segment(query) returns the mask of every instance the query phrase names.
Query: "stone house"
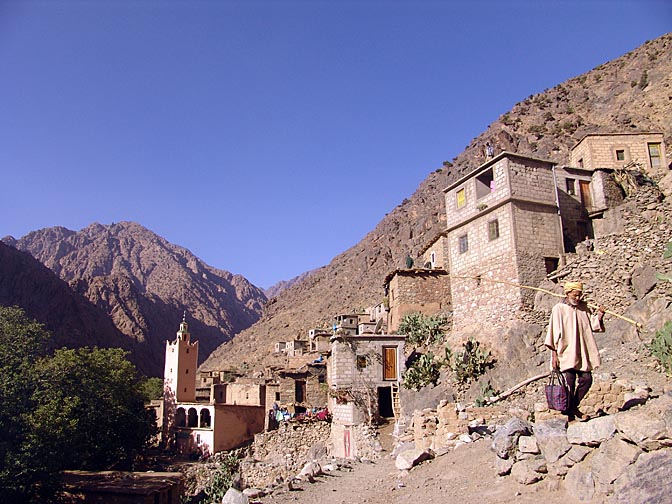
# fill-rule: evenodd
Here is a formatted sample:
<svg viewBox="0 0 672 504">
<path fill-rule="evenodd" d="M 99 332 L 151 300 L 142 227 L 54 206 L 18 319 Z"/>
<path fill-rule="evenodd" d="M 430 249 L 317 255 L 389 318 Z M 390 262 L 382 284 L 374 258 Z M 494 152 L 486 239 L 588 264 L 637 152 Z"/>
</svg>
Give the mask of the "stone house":
<svg viewBox="0 0 672 504">
<path fill-rule="evenodd" d="M 387 275 L 384 281 L 385 293 L 388 299 L 389 307 L 387 315 L 387 332 L 394 333 L 398 330 L 402 317 L 408 313 L 418 312 L 429 315 L 450 311 L 450 283 L 448 272 L 442 269 L 421 269 L 398 269 Z"/>
<path fill-rule="evenodd" d="M 336 334 L 332 339 L 331 352 L 328 358 L 329 409 L 332 413 L 332 427 L 331 432 L 334 457 L 352 458 L 362 452 L 366 437 L 363 432 L 367 425 L 380 417 L 396 417 L 399 413 L 399 386 L 404 366 L 404 336 L 384 334 Z"/>
<path fill-rule="evenodd" d="M 164 390 L 162 428 L 163 444 L 185 454 L 202 453 L 212 453 L 235 448 L 253 438 L 254 434 L 262 431 L 264 427 L 265 411 L 265 391 L 257 387 L 231 384 L 213 383 L 208 401 L 198 400 L 196 389 L 198 342 L 191 342 L 187 323 L 183 318 L 175 341 L 166 341 L 166 354 L 164 376 Z"/>
<path fill-rule="evenodd" d="M 269 410 L 275 402 L 279 407 L 285 407 L 292 414 L 305 412 L 314 408 L 321 409 L 327 406 L 326 361 L 319 359 L 315 359 L 311 362 L 303 362 L 299 367 L 288 367 L 282 368 L 272 367 L 266 368 L 265 374 L 272 376 L 266 382 L 265 402 Z"/>
<path fill-rule="evenodd" d="M 321 353 L 329 351 L 330 345 L 329 341 L 332 334 L 331 330 L 322 329 L 318 329 L 317 328 L 309 330 L 309 352 L 319 352 Z"/>
</svg>

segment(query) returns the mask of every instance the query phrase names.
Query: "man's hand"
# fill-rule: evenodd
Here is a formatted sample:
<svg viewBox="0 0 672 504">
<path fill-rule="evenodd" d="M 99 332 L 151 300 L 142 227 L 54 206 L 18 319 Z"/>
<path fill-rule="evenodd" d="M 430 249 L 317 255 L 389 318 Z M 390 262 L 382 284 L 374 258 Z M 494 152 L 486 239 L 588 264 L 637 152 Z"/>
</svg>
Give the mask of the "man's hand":
<svg viewBox="0 0 672 504">
<path fill-rule="evenodd" d="M 556 351 L 552 351 L 551 356 L 552 354 L 551 360 L 552 368 L 555 370 L 559 370 L 559 361 L 558 356 Z"/>
</svg>

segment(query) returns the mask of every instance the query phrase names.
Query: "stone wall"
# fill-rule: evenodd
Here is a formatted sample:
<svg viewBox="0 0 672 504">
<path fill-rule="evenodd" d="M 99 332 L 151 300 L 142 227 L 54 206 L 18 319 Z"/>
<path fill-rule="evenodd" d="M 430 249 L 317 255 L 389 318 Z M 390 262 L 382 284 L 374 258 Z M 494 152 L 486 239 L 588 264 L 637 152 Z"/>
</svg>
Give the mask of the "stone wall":
<svg viewBox="0 0 672 504">
<path fill-rule="evenodd" d="M 252 457 L 242 461 L 240 466 L 242 486 L 247 487 L 253 487 L 262 488 L 273 484 L 280 480 L 285 480 L 299 473 L 305 463 L 312 460 L 326 457 L 330 434 L 330 423 L 321 421 L 307 423 L 283 422 L 277 430 L 265 432 L 255 435 L 252 447 Z"/>
<path fill-rule="evenodd" d="M 662 134 L 645 133 L 645 134 L 603 135 L 587 136 L 573 149 L 570 155 L 570 165 L 575 166 L 580 166 L 579 160 L 583 158 L 583 167 L 592 169 L 601 168 L 621 168 L 626 164 L 632 162 L 640 164 L 645 171 L 653 173 L 649 157 L 648 143 L 661 143 L 661 171 L 666 171 L 667 165 Z M 625 159 L 620 161 L 616 157 L 616 150 L 623 150 Z"/>
<path fill-rule="evenodd" d="M 417 312 L 427 315 L 434 315 L 441 312 L 450 310 L 450 280 L 446 271 L 437 269 L 430 270 L 426 269 L 416 269 L 406 271 L 401 269 L 391 280 L 389 286 L 389 300 L 390 308 L 388 314 L 388 332 L 393 333 L 397 331 L 402 318 L 407 314 Z"/>
</svg>

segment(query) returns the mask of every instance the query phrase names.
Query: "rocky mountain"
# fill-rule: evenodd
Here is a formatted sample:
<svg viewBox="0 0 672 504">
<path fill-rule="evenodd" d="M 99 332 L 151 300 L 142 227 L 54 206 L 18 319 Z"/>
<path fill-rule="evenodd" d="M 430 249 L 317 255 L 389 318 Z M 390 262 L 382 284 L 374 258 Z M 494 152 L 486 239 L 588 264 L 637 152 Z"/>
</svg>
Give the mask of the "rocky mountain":
<svg viewBox="0 0 672 504">
<path fill-rule="evenodd" d="M 267 298 L 270 299 L 279 295 L 283 291 L 289 288 L 298 283 L 302 282 L 317 270 L 312 270 L 303 273 L 289 280 L 285 280 L 278 282 L 267 289 L 264 292 Z"/>
<path fill-rule="evenodd" d="M 445 209 L 442 189 L 477 167 L 485 161 L 484 147 L 488 141 L 495 149 L 495 155 L 504 150 L 551 160 L 559 164 L 567 164 L 570 148 L 587 133 L 637 132 L 654 131 L 663 132 L 667 146 L 672 144 L 672 34 L 666 34 L 612 61 L 536 95 L 530 95 L 492 123 L 455 158 L 429 174 L 412 195 L 395 208 L 356 245 L 334 258 L 330 264 L 316 271 L 307 278 L 285 290 L 269 302 L 260 321 L 214 352 L 202 366 L 208 369 L 224 368 L 244 361 L 251 365 L 275 363 L 270 351 L 273 342 L 305 335 L 309 328 L 329 325 L 333 315 L 376 304 L 383 296 L 382 286 L 385 275 L 395 268 L 403 266 L 406 255 L 416 256 L 419 250 L 445 228 Z"/>
<path fill-rule="evenodd" d="M 60 279 L 50 270 L 30 255 L 0 242 L 0 306 L 20 306 L 30 318 L 40 321 L 52 334 L 51 348 L 89 346 L 118 346 L 131 350 L 130 341 L 116 328 L 107 314 L 94 305 L 89 300 L 73 291 L 66 282 Z M 142 360 L 136 362 L 142 370 Z"/>
<path fill-rule="evenodd" d="M 93 224 L 77 232 L 61 227 L 50 228 L 32 232 L 17 240 L 6 238 L 4 242 L 30 254 L 70 285 L 74 293 L 87 299 L 110 317 L 114 325 L 129 341 L 129 345 L 142 356 L 144 370 L 159 377 L 163 373 L 165 340 L 174 338 L 185 310 L 192 331 L 199 341 L 199 357 L 202 361 L 218 346 L 258 320 L 266 298 L 261 290 L 242 277 L 207 265 L 185 248 L 172 244 L 138 224 L 130 222 L 121 222 L 112 225 Z"/>
</svg>

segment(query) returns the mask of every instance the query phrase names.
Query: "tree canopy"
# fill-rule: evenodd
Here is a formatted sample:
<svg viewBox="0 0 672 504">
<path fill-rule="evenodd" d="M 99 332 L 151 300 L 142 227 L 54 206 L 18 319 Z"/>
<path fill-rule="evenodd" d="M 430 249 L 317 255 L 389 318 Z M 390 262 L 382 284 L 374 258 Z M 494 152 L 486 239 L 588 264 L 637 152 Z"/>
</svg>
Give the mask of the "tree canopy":
<svg viewBox="0 0 672 504">
<path fill-rule="evenodd" d="M 6 490 L 5 501 L 18 502 L 36 498 L 46 499 L 56 490 L 57 471 L 68 469 L 96 470 L 122 466 L 129 469 L 135 455 L 148 442 L 155 430 L 153 415 L 144 408 L 144 397 L 135 367 L 126 359 L 127 353 L 120 349 L 61 349 L 48 356 L 44 354 L 49 335 L 41 325 L 27 318 L 20 309 L 0 307 L 0 391 L 3 405 L 0 411 L 0 485 Z"/>
</svg>

